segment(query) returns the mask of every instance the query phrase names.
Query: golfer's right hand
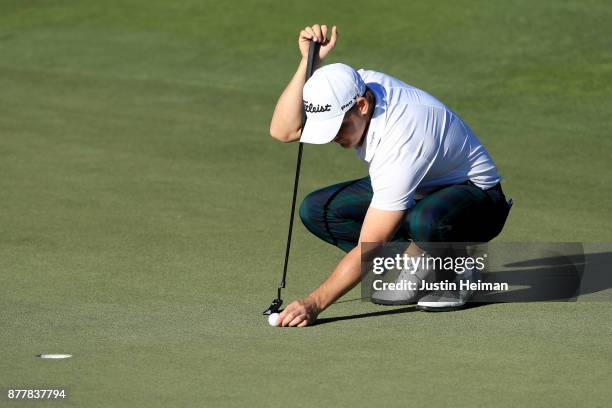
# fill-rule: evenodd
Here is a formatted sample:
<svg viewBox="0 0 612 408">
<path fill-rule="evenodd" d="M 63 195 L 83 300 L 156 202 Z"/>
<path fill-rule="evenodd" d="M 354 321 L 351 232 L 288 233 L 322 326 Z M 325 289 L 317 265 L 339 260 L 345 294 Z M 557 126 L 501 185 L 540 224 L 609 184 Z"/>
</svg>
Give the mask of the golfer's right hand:
<svg viewBox="0 0 612 408">
<path fill-rule="evenodd" d="M 333 25 L 331 32 L 331 37 L 327 39 L 328 31 L 328 26 L 316 24 L 310 27 L 306 27 L 300 32 L 298 42 L 299 48 L 303 59 L 308 58 L 308 53 L 311 40 L 312 41 L 320 42 L 319 55 L 319 59 L 322 60 L 332 51 L 335 46 L 338 36 L 337 28 Z"/>
</svg>

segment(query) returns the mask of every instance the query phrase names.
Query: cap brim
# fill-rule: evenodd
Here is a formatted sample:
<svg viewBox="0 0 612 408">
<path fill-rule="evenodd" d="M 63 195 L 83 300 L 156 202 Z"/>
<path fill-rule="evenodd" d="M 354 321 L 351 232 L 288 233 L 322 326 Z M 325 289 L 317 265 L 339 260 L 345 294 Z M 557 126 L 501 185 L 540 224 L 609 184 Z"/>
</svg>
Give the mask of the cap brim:
<svg viewBox="0 0 612 408">
<path fill-rule="evenodd" d="M 307 120 L 300 138 L 300 142 L 312 144 L 325 144 L 331 142 L 336 136 L 342 124 L 344 115 L 339 115 L 335 117 L 321 121 L 311 121 Z"/>
</svg>

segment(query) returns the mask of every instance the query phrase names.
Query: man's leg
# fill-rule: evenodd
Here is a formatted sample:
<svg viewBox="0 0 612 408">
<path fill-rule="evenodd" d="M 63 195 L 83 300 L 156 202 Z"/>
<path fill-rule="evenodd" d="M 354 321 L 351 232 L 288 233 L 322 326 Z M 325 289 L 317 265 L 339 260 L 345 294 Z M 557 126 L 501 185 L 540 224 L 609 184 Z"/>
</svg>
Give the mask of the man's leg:
<svg viewBox="0 0 612 408">
<path fill-rule="evenodd" d="M 485 191 L 470 183 L 446 187 L 427 196 L 416 204 L 414 208 L 408 213 L 405 226 L 416 243 L 438 242 L 488 242 L 500 233 L 505 223 L 509 210 L 505 197 L 500 187 Z"/>
<path fill-rule="evenodd" d="M 500 187 L 485 191 L 470 183 L 455 185 L 440 190 L 428 196 L 418 203 L 408 215 L 407 220 L 408 228 L 417 245 L 425 251 L 435 256 L 447 256 L 452 254 L 447 253 L 436 243 L 445 242 L 488 242 L 500 233 L 505 223 L 509 210 L 505 197 Z M 471 293 L 466 292 L 448 293 L 434 293 L 422 298 L 417 305 L 421 310 L 436 311 L 453 310 L 462 307 Z M 474 281 L 478 279 L 477 271 L 472 270 L 459 277 L 464 280 Z M 438 280 L 453 280 L 458 277 L 451 272 L 445 276 L 440 276 Z M 462 250 L 454 246 L 453 251 Z"/>
<path fill-rule="evenodd" d="M 326 187 L 308 194 L 300 206 L 300 218 L 308 230 L 321 239 L 347 252 L 351 250 L 357 245 L 362 225 L 373 194 L 369 176 L 359 179 L 345 182 Z"/>
</svg>

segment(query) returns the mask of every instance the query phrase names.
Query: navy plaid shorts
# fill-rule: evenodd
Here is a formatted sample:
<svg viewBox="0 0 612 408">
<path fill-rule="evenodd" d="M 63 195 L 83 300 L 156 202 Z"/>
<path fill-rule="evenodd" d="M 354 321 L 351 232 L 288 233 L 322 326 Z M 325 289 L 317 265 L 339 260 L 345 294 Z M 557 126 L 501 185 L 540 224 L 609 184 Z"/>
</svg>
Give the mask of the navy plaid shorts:
<svg viewBox="0 0 612 408">
<path fill-rule="evenodd" d="M 464 183 L 441 188 L 427 195 L 406 212 L 405 218 L 392 241 L 413 241 L 417 243 L 438 242 L 488 242 L 501 232 L 509 212 L 509 206 L 500 185 L 484 191 L 469 181 Z M 373 195 L 370 178 L 366 177 L 329 186 L 306 195 L 300 207 L 300 216 L 307 229 L 319 238 L 347 252 L 354 248 L 358 243 L 361 227 Z"/>
</svg>

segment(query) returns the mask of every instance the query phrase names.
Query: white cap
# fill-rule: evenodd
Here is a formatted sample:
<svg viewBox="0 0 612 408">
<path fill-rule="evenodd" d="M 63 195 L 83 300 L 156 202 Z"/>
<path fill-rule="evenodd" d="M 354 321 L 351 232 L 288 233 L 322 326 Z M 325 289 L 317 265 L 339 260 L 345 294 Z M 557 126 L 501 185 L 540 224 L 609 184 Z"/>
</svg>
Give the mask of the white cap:
<svg viewBox="0 0 612 408">
<path fill-rule="evenodd" d="M 366 90 L 366 85 L 358 73 L 348 65 L 337 63 L 324 66 L 314 72 L 303 88 L 303 101 L 307 119 L 299 141 L 306 143 L 317 144 L 323 144 L 331 142 L 336 136 L 341 126 L 344 115 L 355 103 L 358 96 L 363 96 Z"/>
</svg>

